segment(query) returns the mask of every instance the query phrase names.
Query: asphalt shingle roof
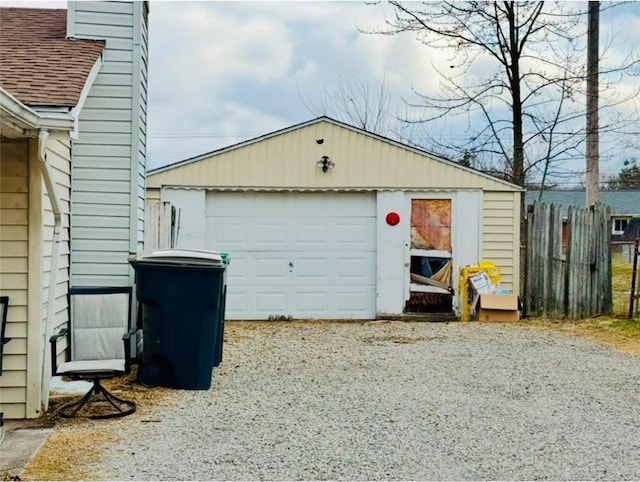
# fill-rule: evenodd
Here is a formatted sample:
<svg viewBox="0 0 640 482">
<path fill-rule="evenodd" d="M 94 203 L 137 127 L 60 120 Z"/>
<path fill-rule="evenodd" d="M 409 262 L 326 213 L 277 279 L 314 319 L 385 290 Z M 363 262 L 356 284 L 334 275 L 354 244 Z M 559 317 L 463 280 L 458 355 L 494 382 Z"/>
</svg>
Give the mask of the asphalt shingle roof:
<svg viewBox="0 0 640 482">
<path fill-rule="evenodd" d="M 600 192 L 601 202 L 611 207 L 612 214 L 617 215 L 640 215 L 640 190 L 603 190 Z M 559 204 L 563 206 L 563 212 L 566 216 L 568 206 L 585 207 L 586 203 L 585 190 L 548 190 L 543 192 L 542 202 L 549 204 Z M 525 204 L 528 205 L 532 204 L 538 200 L 539 191 L 535 190 L 530 190 L 525 193 Z"/>
<path fill-rule="evenodd" d="M 0 8 L 0 85 L 24 104 L 32 106 L 76 106 L 89 73 L 104 49 L 105 42 L 101 40 L 84 40 L 66 39 L 66 27 L 67 11 L 58 9 L 15 8 Z"/>
</svg>

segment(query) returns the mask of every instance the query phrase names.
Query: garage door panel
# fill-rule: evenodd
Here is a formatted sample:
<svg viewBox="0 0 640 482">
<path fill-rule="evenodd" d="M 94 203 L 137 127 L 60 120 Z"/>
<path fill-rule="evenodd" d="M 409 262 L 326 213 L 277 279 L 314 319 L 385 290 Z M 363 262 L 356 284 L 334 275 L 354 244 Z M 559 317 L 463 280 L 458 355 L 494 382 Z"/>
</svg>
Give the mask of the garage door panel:
<svg viewBox="0 0 640 482">
<path fill-rule="evenodd" d="M 373 284 L 375 280 L 373 270 L 371 269 L 371 265 L 373 256 L 368 256 L 362 255 L 357 257 L 341 257 L 336 260 L 336 278 L 344 280 L 349 282 L 349 284 L 354 283 Z"/>
<path fill-rule="evenodd" d="M 209 222 L 206 226 L 206 238 L 216 245 L 223 245 L 228 247 L 231 249 L 244 247 L 247 238 L 249 226 L 244 222 L 238 222 L 237 220 L 225 219 L 215 221 L 215 223 Z"/>
<path fill-rule="evenodd" d="M 334 218 L 316 219 L 313 223 L 309 223 L 306 218 L 293 218 L 283 222 L 271 224 L 263 219 L 251 216 L 244 219 L 242 227 L 235 221 L 215 219 L 208 222 L 206 232 L 207 244 L 211 246 L 219 246 L 218 250 L 226 251 L 230 250 L 251 252 L 256 251 L 287 251 L 294 252 L 299 251 L 320 250 L 324 252 L 333 251 L 353 251 L 372 250 L 371 246 L 375 241 L 375 218 L 357 219 Z"/>
<path fill-rule="evenodd" d="M 371 308 L 375 302 L 374 289 L 365 294 L 361 288 L 345 287 L 332 287 L 322 293 L 318 293 L 312 286 L 302 286 L 297 289 L 293 314 L 294 318 L 306 318 L 347 319 L 367 319 L 372 317 Z"/>
<path fill-rule="evenodd" d="M 267 319 L 271 316 L 292 316 L 296 318 L 323 318 L 332 319 L 349 318 L 366 319 L 375 316 L 376 266 L 375 238 L 376 232 L 375 193 L 346 194 L 340 193 L 207 193 L 206 248 L 230 253 L 231 261 L 228 271 L 227 319 Z"/>
<path fill-rule="evenodd" d="M 255 272 L 255 279 L 258 285 L 268 282 L 274 282 L 287 283 L 289 276 L 289 272 L 287 258 L 283 256 L 278 257 L 268 257 L 254 260 Z"/>
<path fill-rule="evenodd" d="M 246 260 L 238 256 L 234 256 L 231 263 L 228 267 L 226 271 L 227 278 L 228 284 L 235 285 L 233 286 L 240 284 L 250 276 L 247 269 L 247 264 Z"/>
<path fill-rule="evenodd" d="M 256 222 L 254 230 L 254 247 L 256 248 L 260 247 L 267 250 L 272 248 L 280 250 L 288 248 L 287 247 L 289 235 L 288 225 L 285 223 L 268 222 Z"/>
<path fill-rule="evenodd" d="M 297 251 L 316 250 L 327 252 L 370 250 L 372 242 L 375 238 L 375 218 L 357 219 L 351 219 L 338 217 L 316 219 L 313 226 L 300 220 L 292 222 L 292 229 L 296 234 L 295 239 L 290 249 Z"/>
<path fill-rule="evenodd" d="M 295 299 L 296 300 L 295 311 L 297 318 L 311 318 L 317 316 L 318 314 L 327 312 L 328 304 L 328 297 L 327 293 L 322 293 L 315 292 L 311 293 L 298 293 Z"/>
<path fill-rule="evenodd" d="M 336 313 L 341 317 L 358 319 L 372 317 L 368 307 L 373 305 L 375 302 L 375 297 L 368 293 L 364 293 L 360 290 L 356 291 L 341 289 L 336 294 Z"/>
<path fill-rule="evenodd" d="M 293 274 L 297 281 L 316 282 L 325 283 L 327 279 L 331 276 L 329 264 L 330 264 L 328 259 L 323 257 L 312 257 L 296 256 L 293 270 Z"/>
<path fill-rule="evenodd" d="M 325 247 L 329 241 L 329 221 L 322 222 L 316 221 L 312 223 L 302 221 L 299 223 L 294 223 L 295 241 L 296 247 L 299 249 L 316 249 Z"/>
<path fill-rule="evenodd" d="M 263 315 L 264 319 L 272 315 L 286 315 L 288 312 L 288 304 L 287 300 L 288 296 L 286 292 L 278 291 L 267 288 L 260 288 L 255 290 L 255 301 L 256 313 Z"/>
<path fill-rule="evenodd" d="M 284 252 L 265 252 L 256 257 L 255 254 L 231 251 L 231 262 L 227 271 L 229 283 L 235 286 L 251 287 L 262 286 L 266 283 L 283 286 L 291 284 L 288 257 Z"/>
<path fill-rule="evenodd" d="M 225 312 L 225 319 L 241 319 L 244 317 L 244 313 L 248 311 L 255 311 L 252 303 L 250 299 L 248 299 L 248 293 L 244 291 L 241 291 L 237 288 L 232 288 L 234 284 L 230 284 L 227 289 Z"/>
<path fill-rule="evenodd" d="M 359 220 L 345 221 L 341 220 L 336 223 L 335 228 L 335 239 L 336 247 L 344 249 L 347 248 L 352 249 L 371 250 L 371 240 L 375 238 L 376 232 L 375 219 L 357 219 Z"/>
<path fill-rule="evenodd" d="M 375 208 L 375 199 L 373 193 L 296 193 L 292 192 L 282 193 L 239 192 L 235 193 L 219 193 L 211 192 L 207 194 L 206 207 L 206 216 L 223 216 L 235 218 L 243 217 L 249 214 L 260 217 L 278 215 L 282 217 L 301 217 L 308 216 L 319 217 L 326 216 L 329 211 L 345 217 L 362 217 L 371 216 Z"/>
</svg>

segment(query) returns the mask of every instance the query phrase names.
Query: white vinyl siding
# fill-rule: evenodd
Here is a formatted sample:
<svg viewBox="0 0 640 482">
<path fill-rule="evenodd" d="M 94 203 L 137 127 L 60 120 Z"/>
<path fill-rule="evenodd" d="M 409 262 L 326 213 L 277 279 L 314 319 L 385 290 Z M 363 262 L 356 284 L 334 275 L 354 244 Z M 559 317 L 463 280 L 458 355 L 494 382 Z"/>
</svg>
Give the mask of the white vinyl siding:
<svg viewBox="0 0 640 482">
<path fill-rule="evenodd" d="M 26 414 L 27 358 L 28 253 L 29 211 L 29 142 L 25 140 L 17 141 L 3 140 L 0 147 L 0 295 L 9 297 L 9 307 L 7 318 L 6 336 L 12 339 L 4 348 L 3 363 L 3 372 L 0 378 L 0 410 L 6 418 L 24 418 Z"/>
<path fill-rule="evenodd" d="M 132 217 L 135 221 L 136 235 L 135 250 L 141 250 L 144 246 L 145 192 L 146 166 L 146 139 L 147 105 L 148 39 L 146 3 L 142 3 L 134 12 L 134 24 L 137 28 L 134 33 L 134 57 L 133 107 L 134 115 L 132 129 L 134 140 L 132 144 L 132 161 L 137 159 L 137 163 L 132 164 L 132 185 L 138 186 L 132 190 Z"/>
<path fill-rule="evenodd" d="M 71 231 L 73 251 L 71 255 L 71 283 L 77 286 L 129 285 L 133 275 L 127 260 L 129 253 L 142 247 L 144 223 L 144 176 L 146 161 L 146 91 L 147 51 L 146 2 L 69 2 L 68 35 L 75 38 L 101 39 L 106 41 L 102 67 L 93 84 L 79 117 L 79 139 L 73 145 L 71 208 Z"/>
</svg>

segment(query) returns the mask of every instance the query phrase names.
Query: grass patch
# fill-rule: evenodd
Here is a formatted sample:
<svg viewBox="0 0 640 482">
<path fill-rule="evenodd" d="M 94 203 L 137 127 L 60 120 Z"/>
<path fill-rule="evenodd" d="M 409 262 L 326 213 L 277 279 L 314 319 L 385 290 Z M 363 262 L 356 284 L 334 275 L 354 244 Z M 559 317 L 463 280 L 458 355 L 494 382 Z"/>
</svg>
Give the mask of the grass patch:
<svg viewBox="0 0 640 482">
<path fill-rule="evenodd" d="M 529 318 L 522 322 L 524 326 L 535 329 L 550 330 L 589 339 L 611 347 L 620 352 L 631 355 L 640 356 L 640 319 L 627 319 L 607 317 L 599 317 L 581 320 L 556 320 L 536 318 Z"/>
<path fill-rule="evenodd" d="M 640 318 L 636 318 L 632 319 L 614 319 L 610 320 L 610 330 L 624 336 L 636 338 L 640 341 Z"/>
<path fill-rule="evenodd" d="M 118 439 L 116 435 L 107 429 L 88 429 L 84 428 L 77 431 L 55 432 L 49 436 L 44 447 L 34 457 L 21 477 L 22 480 L 90 480 L 96 478 L 96 474 L 89 473 L 83 466 L 100 460 L 101 447 L 108 443 L 116 443 Z"/>
<path fill-rule="evenodd" d="M 625 263 L 622 253 L 612 253 L 612 285 L 613 311 L 614 315 L 623 316 L 627 316 L 628 314 L 632 275 L 632 263 Z"/>
</svg>

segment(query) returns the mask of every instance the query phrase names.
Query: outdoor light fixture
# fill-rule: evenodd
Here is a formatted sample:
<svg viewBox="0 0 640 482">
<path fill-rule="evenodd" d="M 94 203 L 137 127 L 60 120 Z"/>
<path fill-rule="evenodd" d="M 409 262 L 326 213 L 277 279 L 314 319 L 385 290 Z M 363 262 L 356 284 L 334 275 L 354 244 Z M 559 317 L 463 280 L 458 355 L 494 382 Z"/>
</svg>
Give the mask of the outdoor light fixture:
<svg viewBox="0 0 640 482">
<path fill-rule="evenodd" d="M 335 167 L 335 163 L 329 159 L 331 158 L 327 157 L 329 156 L 323 155 L 320 160 L 316 163 L 319 168 L 321 168 L 322 172 L 326 172 L 330 169 L 334 168 Z"/>
</svg>

